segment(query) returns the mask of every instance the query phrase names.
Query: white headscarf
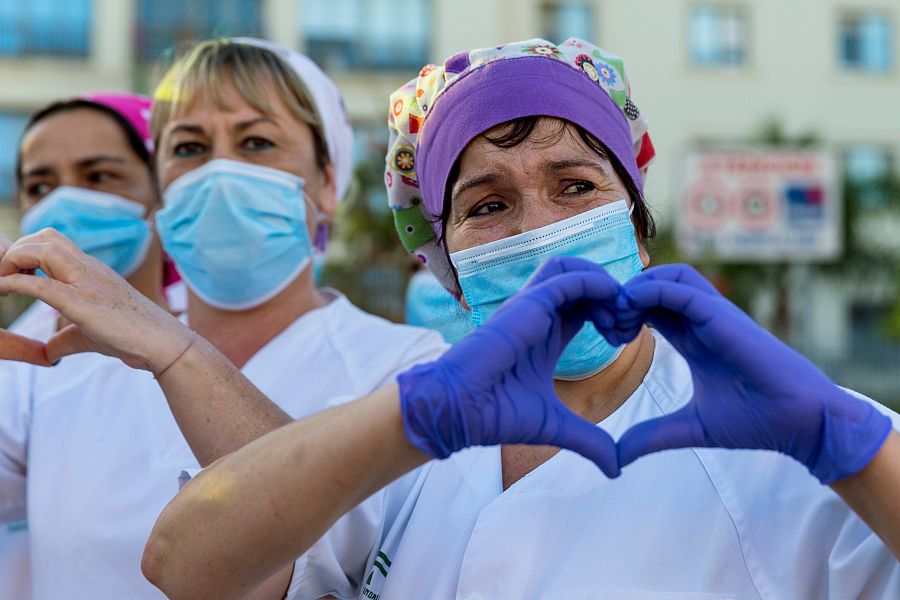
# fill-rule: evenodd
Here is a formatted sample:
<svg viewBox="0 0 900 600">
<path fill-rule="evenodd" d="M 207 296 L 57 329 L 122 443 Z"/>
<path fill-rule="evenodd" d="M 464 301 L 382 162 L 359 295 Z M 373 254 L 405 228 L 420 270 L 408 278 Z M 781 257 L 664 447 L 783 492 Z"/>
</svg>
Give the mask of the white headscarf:
<svg viewBox="0 0 900 600">
<path fill-rule="evenodd" d="M 334 173 L 338 202 L 342 199 L 348 188 L 353 169 L 353 134 L 342 96 L 334 82 L 308 57 L 267 40 L 241 37 L 232 39 L 232 41 L 256 46 L 272 51 L 288 63 L 296 72 L 312 94 L 316 109 L 322 122 L 327 145 Z"/>
</svg>

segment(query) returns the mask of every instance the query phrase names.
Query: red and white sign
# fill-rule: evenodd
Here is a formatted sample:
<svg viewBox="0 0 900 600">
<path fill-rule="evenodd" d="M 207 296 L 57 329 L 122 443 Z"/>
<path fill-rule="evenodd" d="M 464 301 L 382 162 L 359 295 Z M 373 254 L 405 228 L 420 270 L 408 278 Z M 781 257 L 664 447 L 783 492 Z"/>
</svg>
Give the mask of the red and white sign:
<svg viewBox="0 0 900 600">
<path fill-rule="evenodd" d="M 685 161 L 677 218 L 678 247 L 687 257 L 715 259 L 725 262 L 779 262 L 831 260 L 841 253 L 841 198 L 833 157 L 823 152 L 787 151 L 774 148 L 755 148 L 738 150 L 701 151 L 689 153 Z"/>
</svg>

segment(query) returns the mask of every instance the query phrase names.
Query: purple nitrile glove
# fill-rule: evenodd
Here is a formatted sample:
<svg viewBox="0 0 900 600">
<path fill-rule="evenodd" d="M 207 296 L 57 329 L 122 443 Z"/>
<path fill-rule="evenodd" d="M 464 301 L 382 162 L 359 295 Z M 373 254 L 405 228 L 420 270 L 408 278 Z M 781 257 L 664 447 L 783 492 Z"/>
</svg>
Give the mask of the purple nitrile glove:
<svg viewBox="0 0 900 600">
<path fill-rule="evenodd" d="M 455 344 L 439 360 L 414 367 L 398 377 L 404 431 L 413 445 L 432 457 L 444 458 L 456 451 L 473 445 L 528 444 L 551 445 L 577 452 L 594 462 L 608 477 L 619 475 L 615 443 L 606 432 L 576 415 L 563 405 L 557 396 L 553 385 L 555 365 L 566 344 L 589 318 L 601 332 L 609 325 L 620 285 L 599 266 L 582 260 L 552 258 L 546 262 L 522 291 L 505 302 L 489 321 Z M 573 264 L 579 269 L 575 272 L 567 272 Z"/>
<path fill-rule="evenodd" d="M 630 330 L 625 337 L 633 337 L 643 322 L 652 323 L 688 361 L 693 379 L 693 396 L 690 402 L 675 413 L 632 426 L 618 441 L 619 464 L 623 467 L 645 454 L 671 448 L 702 447 L 765 449 L 785 453 L 805 465 L 824 485 L 858 473 L 871 461 L 891 431 L 891 420 L 869 404 L 842 390 L 805 358 L 757 325 L 752 319 L 718 293 L 700 274 L 687 265 L 668 265 L 647 270 L 625 284 L 617 313 L 621 327 Z"/>
</svg>

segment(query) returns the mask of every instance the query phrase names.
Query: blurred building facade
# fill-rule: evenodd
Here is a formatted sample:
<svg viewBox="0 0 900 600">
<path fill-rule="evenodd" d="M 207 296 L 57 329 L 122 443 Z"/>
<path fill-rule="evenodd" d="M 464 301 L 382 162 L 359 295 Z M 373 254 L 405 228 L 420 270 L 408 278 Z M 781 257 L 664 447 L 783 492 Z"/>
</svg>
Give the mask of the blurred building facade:
<svg viewBox="0 0 900 600">
<path fill-rule="evenodd" d="M 388 93 L 415 74 L 422 63 L 439 61 L 459 50 L 542 36 L 557 43 L 570 36 L 585 37 L 624 57 L 636 102 L 649 120 L 658 155 L 645 192 L 661 221 L 667 223 L 677 209 L 680 159 L 685 150 L 705 144 L 738 143 L 753 139 L 766 122 L 777 121 L 788 136 L 814 135 L 821 146 L 838 156 L 847 180 L 864 184 L 900 170 L 900 118 L 896 114 L 900 88 L 899 0 L 474 0 L 3 0 L 0 4 L 0 136 L 0 231 L 14 232 L 12 196 L 16 143 L 29 113 L 49 101 L 93 90 L 151 90 L 159 61 L 165 61 L 177 44 L 210 36 L 259 35 L 307 52 L 337 80 L 357 129 L 358 160 L 379 162 L 386 137 L 384 125 Z M 880 281 L 861 290 L 857 284 L 841 285 L 806 268 L 791 272 L 791 283 L 809 302 L 795 307 L 798 346 L 818 353 L 827 364 L 849 364 L 855 353 L 874 353 L 900 363 L 900 354 L 876 340 L 880 315 L 896 301 L 896 282 Z M 763 321 L 772 303 L 762 288 L 755 306 Z M 368 191 L 373 209 L 384 200 L 376 184 Z M 897 245 L 884 258 L 898 263 Z M 889 384 L 900 399 L 900 380 Z"/>
</svg>

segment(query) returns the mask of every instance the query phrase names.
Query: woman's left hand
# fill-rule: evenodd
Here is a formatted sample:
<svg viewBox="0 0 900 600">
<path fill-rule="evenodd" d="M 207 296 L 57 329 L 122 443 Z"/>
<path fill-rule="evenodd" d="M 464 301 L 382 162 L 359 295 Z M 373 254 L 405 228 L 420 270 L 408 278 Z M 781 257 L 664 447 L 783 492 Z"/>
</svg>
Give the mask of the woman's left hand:
<svg viewBox="0 0 900 600">
<path fill-rule="evenodd" d="M 193 333 L 172 316 L 145 297 L 103 263 L 83 253 L 67 238 L 53 229 L 46 229 L 20 239 L 7 248 L 0 259 L 0 294 L 17 293 L 41 300 L 56 309 L 73 324 L 54 335 L 46 344 L 46 362 L 54 363 L 65 355 L 81 352 L 98 352 L 118 358 L 130 366 L 158 373 L 173 361 L 193 339 Z M 26 352 L 14 358 L 25 360 L 36 350 L 32 345 L 26 344 Z M 36 269 L 41 269 L 46 276 L 34 275 Z"/>
<path fill-rule="evenodd" d="M 46 347 L 44 343 L 8 331 L 0 328 L 0 360 L 13 360 L 43 366 L 52 366 L 46 355 Z M 0 257 L 12 245 L 12 241 L 0 233 Z"/>
<path fill-rule="evenodd" d="M 872 460 L 891 431 L 891 421 L 870 404 L 844 391 L 800 354 L 767 332 L 720 294 L 701 275 L 688 265 L 668 265 L 644 271 L 624 285 L 624 298 L 615 315 L 622 329 L 630 330 L 626 337 L 633 336 L 644 322 L 652 323 L 689 363 L 693 382 L 693 398 L 679 412 L 633 426 L 618 442 L 620 466 L 626 465 L 645 454 L 670 448 L 707 447 L 775 450 L 791 456 L 806 466 L 822 483 L 831 483 L 858 473 Z"/>
<path fill-rule="evenodd" d="M 40 366 L 53 366 L 47 356 L 45 343 L 10 332 L 6 330 L 0 329 L 0 360 L 11 360 L 28 363 Z"/>
</svg>

